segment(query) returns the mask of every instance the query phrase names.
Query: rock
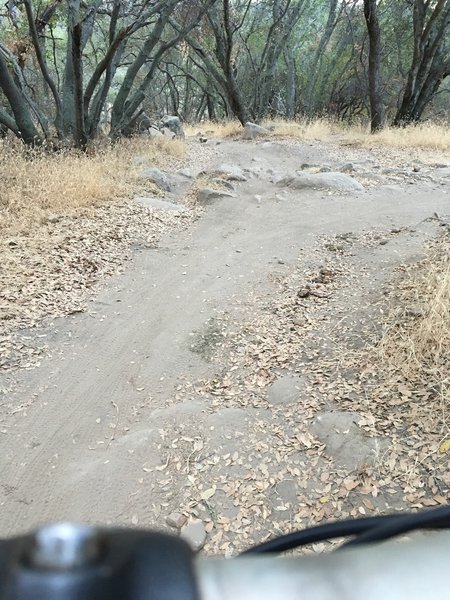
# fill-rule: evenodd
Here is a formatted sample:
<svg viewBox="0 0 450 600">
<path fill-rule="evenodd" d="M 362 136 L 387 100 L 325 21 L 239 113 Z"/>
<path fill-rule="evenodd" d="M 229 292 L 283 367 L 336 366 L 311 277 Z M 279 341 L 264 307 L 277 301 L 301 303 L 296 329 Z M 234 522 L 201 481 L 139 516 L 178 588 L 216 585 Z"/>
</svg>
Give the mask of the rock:
<svg viewBox="0 0 450 600">
<path fill-rule="evenodd" d="M 344 173 L 349 173 L 354 172 L 356 171 L 355 167 L 353 163 L 347 163 L 341 167 L 340 171 Z"/>
<path fill-rule="evenodd" d="M 297 402 L 302 391 L 305 387 L 305 381 L 300 377 L 293 374 L 285 374 L 270 385 L 267 394 L 267 399 L 269 404 L 276 405 L 288 404 Z"/>
<path fill-rule="evenodd" d="M 387 245 L 389 240 L 385 238 L 381 239 L 380 238 L 379 244 L 382 245 Z"/>
<path fill-rule="evenodd" d="M 140 133 L 144 133 L 147 132 L 150 127 L 154 127 L 154 124 L 152 120 L 147 116 L 145 112 L 144 112 L 136 119 L 135 124 L 136 131 Z"/>
<path fill-rule="evenodd" d="M 205 543 L 207 535 L 202 522 L 198 520 L 192 520 L 191 522 L 181 528 L 181 536 L 191 547 L 193 551 L 197 552 L 202 549 Z"/>
<path fill-rule="evenodd" d="M 49 214 L 47 217 L 47 222 L 51 224 L 54 224 L 60 221 L 62 216 L 54 214 Z"/>
<path fill-rule="evenodd" d="M 163 133 L 156 128 L 154 127 L 150 127 L 147 132 L 150 138 L 154 139 L 155 138 L 159 138 L 163 137 Z"/>
<path fill-rule="evenodd" d="M 248 413 L 243 408 L 235 408 L 229 407 L 220 410 L 207 416 L 205 423 L 209 439 L 208 446 L 216 452 L 226 453 L 224 452 L 232 452 L 240 450 L 243 438 L 248 429 Z"/>
<path fill-rule="evenodd" d="M 375 465 L 380 461 L 382 452 L 387 448 L 388 442 L 385 438 L 378 437 L 376 438 L 370 437 L 357 424 L 361 419 L 359 414 L 351 412 L 338 411 L 324 413 L 316 417 L 311 426 L 311 431 L 326 447 L 327 454 L 332 457 L 338 467 L 345 467 L 352 471 L 363 465 Z"/>
<path fill-rule="evenodd" d="M 197 198 L 199 203 L 203 206 L 208 205 L 217 200 L 225 198 L 235 198 L 235 194 L 228 192 L 224 190 L 219 190 L 208 188 L 203 188 L 198 191 Z"/>
<path fill-rule="evenodd" d="M 163 407 L 155 409 L 150 413 L 149 421 L 157 425 L 158 428 L 170 427 L 181 424 L 184 426 L 188 423 L 194 423 L 198 424 L 200 420 L 204 417 L 206 409 L 204 396 L 200 399 L 189 400 L 167 407 Z"/>
<path fill-rule="evenodd" d="M 147 208 L 162 210 L 167 211 L 186 212 L 186 207 L 178 205 L 174 203 L 162 200 L 158 198 L 152 197 L 135 197 L 134 201 L 143 206 Z"/>
<path fill-rule="evenodd" d="M 215 169 L 214 170 L 214 174 L 218 175 L 230 181 L 238 181 L 243 182 L 247 181 L 247 177 L 244 174 L 243 170 L 239 166 L 235 165 L 230 165 L 224 164 Z"/>
<path fill-rule="evenodd" d="M 278 182 L 278 185 L 295 189 L 323 189 L 350 192 L 351 191 L 362 191 L 364 188 L 358 181 L 346 174 L 338 172 L 331 172 L 327 173 L 314 173 L 308 174 L 304 173 L 293 176 L 289 176 L 282 179 Z"/>
<path fill-rule="evenodd" d="M 436 168 L 435 173 L 438 177 L 445 178 L 446 178 L 450 177 L 450 167 L 445 167 L 439 166 L 441 167 Z"/>
<path fill-rule="evenodd" d="M 409 171 L 406 169 L 391 167 L 386 167 L 381 170 L 381 173 L 385 175 L 408 175 Z"/>
<path fill-rule="evenodd" d="M 256 124 L 255 123 L 247 122 L 244 129 L 243 135 L 243 139 L 248 140 L 253 140 L 260 136 L 270 135 L 271 132 L 267 129 Z"/>
<path fill-rule="evenodd" d="M 327 165 L 323 165 L 319 170 L 320 173 L 328 173 L 332 172 L 332 168 L 329 166 Z"/>
<path fill-rule="evenodd" d="M 297 293 L 297 296 L 300 298 L 306 298 L 310 296 L 311 294 L 311 290 L 307 288 L 300 288 Z"/>
<path fill-rule="evenodd" d="M 164 137 L 168 137 L 170 139 L 175 139 L 176 135 L 176 134 L 166 127 L 163 127 L 161 130 L 162 134 Z"/>
<path fill-rule="evenodd" d="M 405 310 L 405 316 L 407 316 L 415 318 L 419 318 L 423 316 L 424 316 L 424 312 L 420 307 L 416 307 L 412 306 L 413 307 L 407 307 Z"/>
<path fill-rule="evenodd" d="M 180 529 L 186 524 L 187 520 L 186 516 L 180 513 L 176 512 L 172 513 L 166 517 L 166 523 L 171 527 L 178 529 Z"/>
<path fill-rule="evenodd" d="M 174 134 L 174 136 L 180 139 L 185 139 L 185 135 L 180 118 L 176 116 L 166 115 L 161 120 L 161 127 L 168 130 Z"/>
<path fill-rule="evenodd" d="M 169 176 L 165 173 L 156 168 L 147 168 L 140 173 L 140 177 L 148 179 L 151 181 L 161 189 L 165 191 L 170 192 L 172 188 L 171 182 Z"/>
<path fill-rule="evenodd" d="M 176 172 L 180 175 L 189 179 L 193 179 L 194 178 L 194 174 L 193 173 L 190 169 L 186 168 L 182 168 L 184 169 L 180 169 Z"/>
<path fill-rule="evenodd" d="M 225 188 L 229 190 L 234 190 L 234 188 L 233 184 L 229 181 L 225 179 L 217 178 L 215 178 L 211 180 L 211 182 L 221 187 Z"/>
</svg>

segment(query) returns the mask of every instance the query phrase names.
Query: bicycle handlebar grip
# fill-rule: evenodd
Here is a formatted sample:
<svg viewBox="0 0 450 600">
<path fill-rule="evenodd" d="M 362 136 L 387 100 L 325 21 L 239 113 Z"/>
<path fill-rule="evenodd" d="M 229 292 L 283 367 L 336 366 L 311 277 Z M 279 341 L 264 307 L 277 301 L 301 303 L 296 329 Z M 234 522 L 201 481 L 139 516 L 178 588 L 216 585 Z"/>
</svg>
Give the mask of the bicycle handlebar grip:
<svg viewBox="0 0 450 600">
<path fill-rule="evenodd" d="M 0 542 L 0 600 L 198 600 L 199 596 L 195 580 L 192 551 L 186 543 L 178 538 L 160 533 L 128 530 L 103 530 L 81 525 L 62 523 L 44 527 L 33 534 Z"/>
</svg>

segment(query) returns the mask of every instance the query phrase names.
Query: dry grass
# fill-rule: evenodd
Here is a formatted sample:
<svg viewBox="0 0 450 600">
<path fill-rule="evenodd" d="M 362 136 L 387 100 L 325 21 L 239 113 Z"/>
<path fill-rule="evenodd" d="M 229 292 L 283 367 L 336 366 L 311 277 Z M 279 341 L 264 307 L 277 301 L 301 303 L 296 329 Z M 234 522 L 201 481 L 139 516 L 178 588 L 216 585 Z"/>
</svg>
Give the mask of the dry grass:
<svg viewBox="0 0 450 600">
<path fill-rule="evenodd" d="M 64 215 L 76 213 L 112 200 L 128 196 L 145 185 L 145 181 L 137 178 L 137 174 L 142 167 L 139 162 L 161 166 L 169 165 L 184 156 L 185 148 L 183 142 L 164 140 L 151 141 L 142 138 L 126 139 L 114 145 L 103 144 L 92 148 L 86 154 L 68 150 L 57 153 L 50 153 L 40 150 L 30 152 L 17 143 L 9 141 L 0 144 L 0 230 L 4 236 L 28 231 L 46 220 L 50 214 Z"/>
<path fill-rule="evenodd" d="M 272 136 L 280 138 L 291 138 L 301 140 L 310 141 L 314 140 L 325 141 L 329 140 L 338 133 L 342 133 L 343 127 L 331 119 L 322 118 L 318 118 L 313 120 L 301 119 L 290 121 L 280 119 L 264 121 L 263 125 L 272 131 Z"/>
<path fill-rule="evenodd" d="M 363 147 L 390 147 L 404 149 L 414 148 L 427 150 L 450 151 L 450 125 L 445 123 L 422 123 L 401 128 L 387 127 L 379 133 L 371 135 L 368 128 L 360 125 L 347 125 L 341 122 L 328 118 L 319 118 L 313 120 L 301 119 L 289 121 L 281 119 L 269 120 L 265 121 L 261 124 L 271 130 L 271 136 L 277 138 L 310 141 L 330 141 L 357 145 Z M 236 121 L 227 121 L 218 123 L 207 122 L 187 127 L 187 135 L 197 135 L 202 133 L 208 136 L 223 138 L 239 136 L 242 131 L 242 126 Z"/>
<path fill-rule="evenodd" d="M 217 122 L 210 121 L 206 121 L 199 123 L 189 124 L 185 126 L 185 131 L 186 135 L 191 136 L 205 135 L 207 137 L 226 138 L 239 136 L 242 132 L 242 126 L 238 121 L 232 120 Z"/>
<path fill-rule="evenodd" d="M 348 140 L 358 143 L 364 147 L 374 147 L 372 146 L 390 147 L 404 149 L 417 149 L 441 151 L 445 152 L 450 150 L 450 126 L 445 124 L 429 123 L 423 123 L 400 128 L 387 127 L 378 133 L 372 135 L 367 131 L 362 128 L 355 127 L 351 127 L 346 131 L 345 135 Z"/>
<path fill-rule="evenodd" d="M 410 269 L 408 276 L 399 285 L 394 297 L 396 307 L 391 314 L 387 325 L 387 329 L 380 346 L 381 357 L 388 369 L 397 373 L 408 382 L 422 386 L 433 387 L 440 394 L 450 392 L 450 250 L 447 238 L 437 244 L 428 258 Z"/>
</svg>

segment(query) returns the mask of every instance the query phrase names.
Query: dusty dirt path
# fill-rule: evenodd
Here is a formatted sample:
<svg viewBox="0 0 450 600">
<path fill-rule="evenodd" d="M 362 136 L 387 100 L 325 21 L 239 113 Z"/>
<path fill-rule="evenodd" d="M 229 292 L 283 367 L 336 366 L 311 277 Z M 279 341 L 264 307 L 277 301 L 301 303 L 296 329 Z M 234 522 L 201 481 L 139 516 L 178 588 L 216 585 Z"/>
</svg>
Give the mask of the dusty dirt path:
<svg viewBox="0 0 450 600">
<path fill-rule="evenodd" d="M 282 425 L 282 412 L 273 412 L 265 405 L 223 410 L 190 388 L 189 398 L 183 391 L 190 382 L 211 380 L 230 366 L 209 360 L 208 352 L 223 332 L 215 329 L 214 318 L 249 302 L 249 292 L 258 299 L 274 293 L 273 276 L 285 276 L 294 268 L 309 268 L 320 236 L 415 227 L 434 213 L 449 213 L 448 183 L 431 179 L 386 181 L 359 193 L 341 194 L 314 191 L 300 192 L 277 186 L 275 181 L 299 168 L 303 162 L 341 166 L 345 158 L 336 154 L 328 156 L 318 146 L 225 142 L 218 146 L 215 162 L 236 165 L 245 170 L 247 181 L 235 185 L 236 198 L 224 198 L 210 205 L 191 229 L 165 237 L 156 249 L 140 249 L 124 274 L 112 279 L 86 313 L 60 320 L 44 332 L 51 352 L 38 369 L 4 376 L 4 382 L 15 387 L 2 407 L 0 445 L 2 468 L 0 487 L 0 535 L 10 535 L 47 520 L 66 519 L 145 526 L 164 526 L 164 517 L 175 509 L 187 513 L 197 492 L 212 515 L 228 525 L 238 515 L 238 522 L 252 527 L 260 514 L 261 526 L 281 501 L 295 503 L 296 487 L 285 483 L 281 496 L 247 521 L 234 505 L 228 484 L 245 480 L 246 471 L 257 463 L 228 460 L 235 452 L 269 456 L 273 448 L 257 448 L 257 443 L 265 444 L 264 423 Z M 399 260 L 406 260 L 420 252 L 421 242 L 435 233 L 420 226 L 418 234 L 397 240 L 384 255 L 387 275 Z M 192 471 L 173 459 L 181 445 L 193 446 L 197 456 L 203 452 L 203 479 L 199 489 L 192 491 Z M 215 475 L 221 475 L 224 489 L 213 488 L 215 507 L 211 509 L 209 484 Z M 246 419 L 260 429 L 256 441 L 246 433 Z M 358 266 L 377 268 L 372 255 Z M 173 474 L 167 477 L 169 457 Z M 180 438 L 180 426 L 187 431 Z"/>
</svg>

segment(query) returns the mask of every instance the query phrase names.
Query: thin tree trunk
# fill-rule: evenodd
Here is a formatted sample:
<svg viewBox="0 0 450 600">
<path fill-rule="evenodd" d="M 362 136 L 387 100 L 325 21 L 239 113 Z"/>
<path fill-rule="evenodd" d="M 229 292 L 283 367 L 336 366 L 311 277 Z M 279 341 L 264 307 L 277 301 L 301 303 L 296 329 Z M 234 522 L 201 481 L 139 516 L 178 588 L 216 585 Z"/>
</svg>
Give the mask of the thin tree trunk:
<svg viewBox="0 0 450 600">
<path fill-rule="evenodd" d="M 58 133 L 62 133 L 62 103 L 58 91 L 54 82 L 49 73 L 44 53 L 42 51 L 39 41 L 38 32 L 36 26 L 31 3 L 31 0 L 24 0 L 30 34 L 40 69 L 44 79 L 51 91 L 55 102 L 56 114 L 54 123 Z"/>
<path fill-rule="evenodd" d="M 285 59 L 287 71 L 286 92 L 286 105 L 285 116 L 289 119 L 294 118 L 296 109 L 297 83 L 296 64 L 292 48 L 289 44 L 285 52 Z"/>
<path fill-rule="evenodd" d="M 83 105 L 83 80 L 82 57 L 82 25 L 79 23 L 74 26 L 72 33 L 73 70 L 74 78 L 74 101 L 75 123 L 75 129 L 74 133 L 75 147 L 83 149 L 87 146 L 87 136 L 86 136 Z"/>
<path fill-rule="evenodd" d="M 369 38 L 369 66 L 368 70 L 369 86 L 369 94 L 371 114 L 371 132 L 374 133 L 383 128 L 384 122 L 384 111 L 382 94 L 381 75 L 381 35 L 377 11 L 377 4 L 376 0 L 364 0 L 364 12 Z"/>
<path fill-rule="evenodd" d="M 307 81 L 305 94 L 304 109 L 307 115 L 310 116 L 314 113 L 315 108 L 314 93 L 318 78 L 318 74 L 322 63 L 322 59 L 326 48 L 331 38 L 337 22 L 336 14 L 337 6 L 337 0 L 330 0 L 329 12 L 326 24 L 317 49 L 314 56 L 310 73 Z"/>
</svg>

